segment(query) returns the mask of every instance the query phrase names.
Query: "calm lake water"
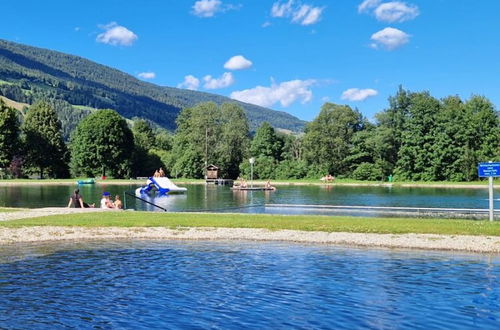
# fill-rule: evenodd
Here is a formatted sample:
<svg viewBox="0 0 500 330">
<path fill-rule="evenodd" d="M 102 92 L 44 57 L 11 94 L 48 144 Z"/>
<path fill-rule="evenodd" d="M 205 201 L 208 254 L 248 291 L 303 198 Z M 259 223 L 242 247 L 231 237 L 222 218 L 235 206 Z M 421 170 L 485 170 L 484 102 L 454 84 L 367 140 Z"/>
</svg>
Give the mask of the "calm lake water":
<svg viewBox="0 0 500 330">
<path fill-rule="evenodd" d="M 313 210 L 269 207 L 263 207 L 266 204 L 343 205 L 421 207 L 458 208 L 488 208 L 488 189 L 415 188 L 389 187 L 319 186 L 279 186 L 277 191 L 245 191 L 231 191 L 228 186 L 200 185 L 186 185 L 188 192 L 182 195 L 173 195 L 156 198 L 150 198 L 149 200 L 171 211 L 203 211 L 270 213 L 299 214 L 318 213 L 327 215 L 329 211 L 317 209 Z M 36 207 L 63 206 L 67 205 L 69 196 L 77 185 L 58 185 L 34 186 L 18 186 L 0 187 L 0 206 L 21 207 Z M 103 191 L 109 191 L 112 195 L 119 194 L 124 198 L 124 192 L 133 192 L 139 185 L 81 185 L 80 189 L 85 201 L 98 205 L 100 197 Z M 127 207 L 142 210 L 158 211 L 158 209 L 131 197 L 125 196 Z M 500 190 L 496 189 L 496 196 L 500 196 Z"/>
<path fill-rule="evenodd" d="M 264 329 L 302 328 L 307 329 L 365 329 L 498 329 L 500 325 L 500 261 L 498 257 L 449 253 L 358 249 L 327 246 L 272 243 L 172 242 L 154 242 L 60 243 L 0 247 L 0 328 L 124 328 L 137 329 L 158 328 L 181 329 L 239 329 L 243 328 Z"/>
</svg>

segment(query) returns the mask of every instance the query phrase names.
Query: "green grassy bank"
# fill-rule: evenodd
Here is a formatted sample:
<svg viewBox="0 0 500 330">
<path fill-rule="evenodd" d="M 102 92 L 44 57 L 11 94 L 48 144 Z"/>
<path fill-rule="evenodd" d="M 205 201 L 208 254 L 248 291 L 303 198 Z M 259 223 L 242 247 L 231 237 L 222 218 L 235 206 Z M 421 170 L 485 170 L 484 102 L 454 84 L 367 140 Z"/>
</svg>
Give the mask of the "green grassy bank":
<svg viewBox="0 0 500 330">
<path fill-rule="evenodd" d="M 465 187 L 463 188 L 482 186 L 487 187 L 489 181 L 485 180 L 466 182 L 436 181 L 399 181 L 390 183 L 386 181 L 365 181 L 349 179 L 337 179 L 331 183 L 325 183 L 317 179 L 288 179 L 286 180 L 272 180 L 272 185 L 373 185 L 390 184 L 393 186 L 410 186 L 433 187 Z M 73 178 L 71 179 L 4 179 L 0 180 L 0 185 L 3 184 L 76 184 L 77 181 L 87 179 L 85 178 Z M 103 180 L 97 179 L 95 183 L 102 184 L 142 184 L 146 181 L 143 179 L 109 179 Z M 180 178 L 172 180 L 179 184 L 205 184 L 205 180 L 199 179 Z M 253 184 L 260 185 L 264 185 L 266 181 L 260 180 L 255 180 Z M 500 179 L 496 179 L 494 185 L 500 185 Z"/>
<path fill-rule="evenodd" d="M 291 216 L 252 214 L 171 213 L 131 212 L 92 213 L 51 216 L 0 222 L 0 227 L 45 226 L 72 226 L 95 227 L 166 227 L 170 228 L 191 227 L 259 228 L 274 230 L 286 229 L 308 231 L 344 232 L 394 234 L 412 233 L 458 235 L 483 235 L 500 236 L 500 222 L 439 219 L 382 218 L 341 217 L 313 216 Z"/>
</svg>

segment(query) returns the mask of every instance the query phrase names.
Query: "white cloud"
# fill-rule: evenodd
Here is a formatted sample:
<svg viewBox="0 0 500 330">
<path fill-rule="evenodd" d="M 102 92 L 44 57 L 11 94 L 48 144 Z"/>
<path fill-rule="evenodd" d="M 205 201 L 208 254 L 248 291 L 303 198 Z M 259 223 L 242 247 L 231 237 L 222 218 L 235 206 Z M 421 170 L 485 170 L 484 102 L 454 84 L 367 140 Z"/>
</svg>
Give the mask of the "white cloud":
<svg viewBox="0 0 500 330">
<path fill-rule="evenodd" d="M 393 1 L 382 3 L 381 4 L 381 0 L 364 0 L 358 7 L 358 13 L 371 13 L 375 16 L 377 20 L 391 23 L 398 22 L 402 22 L 414 19 L 420 14 L 419 9 L 416 5 L 408 4 L 404 2 L 398 1 Z"/>
<path fill-rule="evenodd" d="M 321 15 L 325 7 L 316 7 L 306 4 L 300 4 L 295 5 L 295 0 L 290 0 L 283 3 L 279 1 L 274 3 L 271 9 L 271 16 L 279 18 L 290 18 L 292 23 L 294 23 L 306 26 L 307 25 L 311 25 L 317 23 L 321 19 Z"/>
<path fill-rule="evenodd" d="M 237 10 L 241 8 L 241 5 L 233 5 L 229 4 L 225 5 L 219 0 L 200 0 L 196 1 L 192 7 L 193 11 L 191 13 L 197 16 L 206 18 L 215 16 L 216 13 L 221 12 L 225 12 L 231 10 Z"/>
<path fill-rule="evenodd" d="M 358 7 L 358 12 L 361 13 L 365 13 L 370 11 L 375 8 L 380 4 L 381 0 L 364 0 Z"/>
<path fill-rule="evenodd" d="M 193 14 L 200 17 L 213 17 L 216 13 L 222 9 L 221 4 L 222 6 L 222 2 L 219 0 L 199 0 L 201 1 L 196 1 L 192 7 L 193 9 Z"/>
<path fill-rule="evenodd" d="M 343 92 L 341 98 L 342 100 L 355 101 L 363 101 L 370 97 L 376 96 L 378 93 L 376 90 L 372 89 L 366 89 L 350 88 Z"/>
<path fill-rule="evenodd" d="M 375 9 L 374 13 L 376 18 L 380 21 L 392 23 L 395 22 L 402 22 L 414 19 L 419 15 L 419 10 L 417 6 L 413 5 L 409 5 L 403 2 L 396 1 L 384 3 L 380 5 Z"/>
<path fill-rule="evenodd" d="M 154 79 L 156 76 L 155 72 L 142 72 L 138 74 L 138 78 L 139 77 L 143 79 Z"/>
<path fill-rule="evenodd" d="M 268 27 L 272 25 L 272 23 L 268 21 L 264 22 L 261 26 L 263 28 L 264 28 Z"/>
<path fill-rule="evenodd" d="M 375 33 L 371 36 L 371 40 L 375 41 L 370 46 L 375 49 L 384 48 L 388 50 L 393 50 L 400 47 L 409 42 L 410 35 L 400 30 L 395 28 L 388 27 Z"/>
<path fill-rule="evenodd" d="M 198 89 L 200 84 L 200 80 L 192 75 L 186 75 L 183 82 L 177 85 L 178 88 L 183 88 L 191 90 L 196 90 Z"/>
<path fill-rule="evenodd" d="M 292 13 L 293 9 L 292 11 L 293 0 L 289 0 L 289 1 L 285 3 L 275 2 L 272 7 L 271 12 L 271 16 L 274 17 L 286 17 L 288 16 Z"/>
<path fill-rule="evenodd" d="M 316 83 L 316 80 L 312 79 L 307 80 L 293 80 L 284 82 L 277 84 L 273 81 L 270 87 L 258 86 L 253 88 L 240 91 L 235 91 L 231 93 L 230 97 L 240 101 L 266 107 L 270 107 L 279 102 L 283 107 L 287 107 L 299 99 L 303 103 L 309 102 L 312 98 L 313 95 L 310 87 Z"/>
<path fill-rule="evenodd" d="M 226 72 L 219 78 L 215 78 L 210 75 L 206 75 L 203 79 L 205 83 L 203 87 L 206 89 L 219 89 L 227 87 L 232 85 L 235 81 L 233 76 L 231 72 Z"/>
<path fill-rule="evenodd" d="M 101 43 L 108 44 L 115 46 L 119 45 L 124 46 L 130 46 L 139 38 L 136 34 L 125 27 L 118 25 L 115 21 L 110 23 L 99 27 L 105 30 L 105 31 L 97 36 L 96 41 Z"/>
<path fill-rule="evenodd" d="M 237 55 L 232 57 L 224 64 L 224 68 L 228 69 L 229 70 L 238 70 L 247 69 L 251 67 L 253 63 L 252 62 L 241 55 Z"/>
</svg>

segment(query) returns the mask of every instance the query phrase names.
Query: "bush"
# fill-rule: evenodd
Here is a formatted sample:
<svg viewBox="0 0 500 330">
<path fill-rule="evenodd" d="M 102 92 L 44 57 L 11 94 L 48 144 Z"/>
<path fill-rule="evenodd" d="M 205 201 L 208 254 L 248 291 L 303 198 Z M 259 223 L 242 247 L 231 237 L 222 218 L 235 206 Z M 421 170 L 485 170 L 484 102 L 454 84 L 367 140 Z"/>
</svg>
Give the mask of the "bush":
<svg viewBox="0 0 500 330">
<path fill-rule="evenodd" d="M 376 164 L 368 163 L 364 162 L 364 163 L 359 164 L 357 168 L 353 171 L 352 176 L 354 179 L 358 180 L 381 181 L 384 177 L 383 170 Z"/>
</svg>

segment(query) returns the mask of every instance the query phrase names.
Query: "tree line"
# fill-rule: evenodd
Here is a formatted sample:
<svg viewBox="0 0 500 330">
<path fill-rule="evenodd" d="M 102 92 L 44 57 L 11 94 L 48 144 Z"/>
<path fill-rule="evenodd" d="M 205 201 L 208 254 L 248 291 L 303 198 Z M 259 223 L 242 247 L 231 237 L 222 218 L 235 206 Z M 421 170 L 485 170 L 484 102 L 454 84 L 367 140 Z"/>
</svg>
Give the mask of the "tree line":
<svg viewBox="0 0 500 330">
<path fill-rule="evenodd" d="M 236 104 L 229 103 L 218 105 L 212 102 L 202 103 L 182 110 L 176 120 L 177 128 L 174 134 L 154 126 L 151 122 L 141 119 L 128 122 L 113 110 L 98 110 L 83 118 L 72 132 L 68 142 L 64 141 L 60 122 L 52 104 L 44 101 L 38 102 L 29 108 L 21 124 L 18 112 L 0 102 L 0 167 L 11 176 L 31 174 L 53 177 L 82 176 L 93 177 L 103 175 L 120 178 L 151 175 L 156 168 L 163 167 L 168 175 L 174 177 L 204 178 L 206 165 L 214 164 L 220 168 L 219 175 L 225 178 L 250 177 L 249 157 L 254 157 L 254 179 L 285 179 L 318 178 L 327 174 L 361 180 L 385 180 L 392 175 L 395 180 L 428 181 L 469 181 L 477 179 L 477 162 L 500 159 L 500 120 L 493 104 L 484 96 L 472 96 L 466 101 L 454 95 L 438 100 L 426 92 L 413 92 L 400 88 L 390 99 L 388 107 L 376 115 L 375 123 L 370 122 L 358 110 L 345 105 L 325 103 L 316 118 L 307 125 L 304 134 L 294 135 L 274 129 L 270 124 L 265 122 L 252 134 L 244 110 Z"/>
</svg>

